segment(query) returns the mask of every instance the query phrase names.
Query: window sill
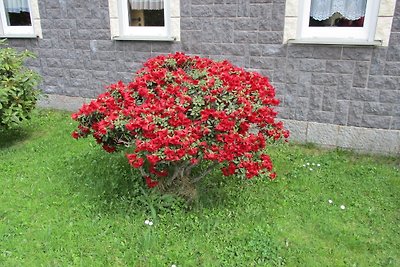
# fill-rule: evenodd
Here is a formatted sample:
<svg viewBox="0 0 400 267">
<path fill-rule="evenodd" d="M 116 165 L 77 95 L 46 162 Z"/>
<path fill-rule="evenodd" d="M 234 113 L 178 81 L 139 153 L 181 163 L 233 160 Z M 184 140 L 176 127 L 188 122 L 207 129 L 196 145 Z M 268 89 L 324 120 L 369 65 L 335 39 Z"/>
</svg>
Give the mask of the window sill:
<svg viewBox="0 0 400 267">
<path fill-rule="evenodd" d="M 26 38 L 26 39 L 28 38 L 33 39 L 38 38 L 40 37 L 34 34 L 2 34 L 1 33 L 0 38 L 10 38 L 8 39 L 15 38 Z"/>
<path fill-rule="evenodd" d="M 290 39 L 286 42 L 289 44 L 311 44 L 320 45 L 318 44 L 325 45 L 331 45 L 350 46 L 382 46 L 382 41 L 380 40 L 371 41 L 357 40 L 348 40 L 328 39 Z"/>
<path fill-rule="evenodd" d="M 176 38 L 171 36 L 114 36 L 113 35 L 112 40 L 121 41 L 167 41 L 171 42 L 176 41 Z"/>
</svg>

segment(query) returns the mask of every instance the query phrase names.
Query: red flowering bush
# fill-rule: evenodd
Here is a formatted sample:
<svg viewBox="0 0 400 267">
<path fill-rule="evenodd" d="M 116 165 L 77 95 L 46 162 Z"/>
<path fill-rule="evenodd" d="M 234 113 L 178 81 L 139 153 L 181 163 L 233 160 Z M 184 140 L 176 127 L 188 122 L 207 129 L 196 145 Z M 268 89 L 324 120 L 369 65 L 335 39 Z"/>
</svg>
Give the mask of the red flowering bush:
<svg viewBox="0 0 400 267">
<path fill-rule="evenodd" d="M 223 174 L 229 176 L 243 171 L 248 179 L 265 172 L 269 173 L 271 179 L 275 178 L 270 157 L 265 152 L 266 145 L 274 140 L 287 139 L 289 132 L 283 129 L 283 123 L 276 120 L 277 112 L 272 108 L 280 103 L 275 97 L 275 91 L 266 78 L 254 72 L 248 72 L 232 65 L 228 61 L 217 62 L 204 58 L 188 56 L 180 53 L 163 56 L 159 56 L 148 60 L 130 83 L 126 84 L 119 82 L 108 87 L 107 91 L 72 115 L 73 119 L 79 122 L 78 129 L 71 134 L 76 138 L 92 135 L 107 152 L 113 152 L 122 147 L 132 148 L 126 155 L 131 166 L 139 169 L 149 187 L 157 186 L 164 191 L 176 190 L 180 194 L 189 198 L 194 184 L 219 165 Z"/>
</svg>

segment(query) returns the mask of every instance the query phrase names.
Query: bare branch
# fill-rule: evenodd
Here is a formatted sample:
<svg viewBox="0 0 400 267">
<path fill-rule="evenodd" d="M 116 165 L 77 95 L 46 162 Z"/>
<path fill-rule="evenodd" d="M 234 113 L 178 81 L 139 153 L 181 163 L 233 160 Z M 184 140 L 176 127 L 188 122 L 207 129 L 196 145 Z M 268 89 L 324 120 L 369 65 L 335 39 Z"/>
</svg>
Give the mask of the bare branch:
<svg viewBox="0 0 400 267">
<path fill-rule="evenodd" d="M 209 166 L 208 167 L 200 176 L 198 176 L 192 180 L 192 183 L 196 183 L 206 176 L 207 175 L 212 171 L 213 171 L 215 167 L 220 163 L 217 162 L 215 162 Z"/>
</svg>

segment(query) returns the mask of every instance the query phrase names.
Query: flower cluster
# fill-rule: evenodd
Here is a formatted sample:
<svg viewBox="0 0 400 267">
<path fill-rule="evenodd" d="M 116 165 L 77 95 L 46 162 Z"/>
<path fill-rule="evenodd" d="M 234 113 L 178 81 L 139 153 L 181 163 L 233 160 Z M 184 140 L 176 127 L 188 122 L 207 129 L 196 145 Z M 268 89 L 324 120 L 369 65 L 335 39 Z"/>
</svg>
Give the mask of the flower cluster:
<svg viewBox="0 0 400 267">
<path fill-rule="evenodd" d="M 257 73 L 249 72 L 234 66 L 227 61 L 217 62 L 210 59 L 196 56 L 188 56 L 182 53 L 158 56 L 147 61 L 130 83 L 119 82 L 108 87 L 107 91 L 72 115 L 73 119 L 79 122 L 78 129 L 71 134 L 76 138 L 92 135 L 107 152 L 113 152 L 120 147 L 133 147 L 127 157 L 130 165 L 141 170 L 146 182 L 149 187 L 157 186 L 159 182 L 169 178 L 176 179 L 178 172 L 190 177 L 190 170 L 201 162 L 210 161 L 220 166 L 224 175 L 233 175 L 243 170 L 247 178 L 252 178 L 262 172 L 270 173 L 270 178 L 275 178 L 270 157 L 265 152 L 266 146 L 272 141 L 288 138 L 289 132 L 283 128 L 283 123 L 276 120 L 277 112 L 272 108 L 280 103 L 275 97 L 275 91 L 266 78 Z"/>
</svg>

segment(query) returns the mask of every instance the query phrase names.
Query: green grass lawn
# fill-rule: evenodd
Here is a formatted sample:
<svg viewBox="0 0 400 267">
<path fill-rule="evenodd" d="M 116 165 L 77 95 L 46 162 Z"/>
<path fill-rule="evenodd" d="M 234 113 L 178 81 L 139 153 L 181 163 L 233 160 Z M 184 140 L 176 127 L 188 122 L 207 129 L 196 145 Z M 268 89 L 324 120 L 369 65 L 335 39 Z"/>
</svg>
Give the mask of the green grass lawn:
<svg viewBox="0 0 400 267">
<path fill-rule="evenodd" d="M 146 189 L 138 172 L 131 170 L 123 153 L 107 154 L 92 139 L 74 140 L 70 135 L 75 126 L 68 113 L 40 110 L 35 112 L 34 118 L 19 129 L 0 132 L 0 266 L 170 266 L 174 264 L 178 266 L 400 266 L 400 162 L 399 158 L 361 155 L 337 150 L 321 150 L 310 146 L 280 145 L 269 149 L 279 178 L 272 182 L 264 176 L 249 181 L 239 177 L 224 177 L 216 170 L 200 184 L 199 199 L 191 209 L 186 208 L 179 199 L 170 196 L 162 197 Z M 153 222 L 152 227 L 144 223 L 146 219 Z"/>
</svg>

